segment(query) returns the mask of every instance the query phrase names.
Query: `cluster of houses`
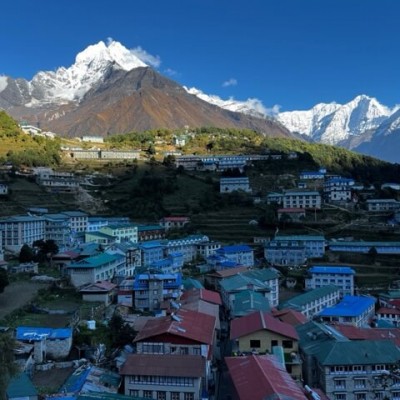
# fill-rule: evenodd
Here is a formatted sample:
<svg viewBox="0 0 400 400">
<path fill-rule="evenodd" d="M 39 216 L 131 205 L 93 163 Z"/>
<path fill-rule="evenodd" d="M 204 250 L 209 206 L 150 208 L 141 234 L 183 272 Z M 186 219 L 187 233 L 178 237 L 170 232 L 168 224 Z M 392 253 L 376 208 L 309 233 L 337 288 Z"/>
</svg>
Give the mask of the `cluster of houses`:
<svg viewBox="0 0 400 400">
<path fill-rule="evenodd" d="M 315 263 L 308 268 L 303 292 L 289 299 L 281 299 L 281 276 L 275 265 L 296 266 L 322 258 L 328 246 L 334 252 L 336 245 L 341 245 L 340 251 L 364 252 L 366 248 L 356 248 L 354 242 L 326 241 L 323 236 L 301 235 L 278 235 L 263 244 L 265 260 L 262 267 L 256 265 L 253 247 L 245 244 L 227 245 L 213 241 L 204 235 L 192 235 L 167 240 L 166 230 L 179 229 L 191 221 L 186 217 L 165 217 L 156 225 L 137 225 L 124 218 L 92 217 L 80 211 L 67 211 L 59 213 L 8 217 L 0 219 L 1 248 L 15 251 L 24 244 L 32 245 L 35 240 L 52 238 L 60 247 L 59 253 L 53 256 L 53 263 L 79 292 L 85 301 L 102 302 L 104 306 L 117 305 L 126 321 L 137 331 L 135 340 L 113 355 L 106 369 L 94 356 L 91 362 L 77 360 L 73 362 L 74 371 L 55 397 L 83 399 L 91 396 L 112 399 L 200 400 L 224 398 L 225 393 L 235 399 L 253 400 L 271 398 L 368 400 L 372 392 L 379 399 L 400 399 L 400 378 L 397 372 L 400 360 L 400 291 L 387 292 L 378 298 L 356 294 L 354 279 L 356 273 L 350 266 Z M 8 388 L 8 398 L 35 397 L 35 389 L 29 379 L 30 372 L 38 369 L 64 366 L 73 345 L 73 328 L 54 329 L 43 327 L 20 326 L 15 331 L 17 360 L 25 375 L 19 375 Z M 202 281 L 183 275 L 184 263 L 195 263 L 203 276 Z M 382 244 L 368 243 L 379 251 L 394 254 L 400 250 L 400 243 Z M 96 329 L 95 321 L 87 321 L 91 329 Z M 31 393 L 20 394 L 24 388 Z"/>
</svg>

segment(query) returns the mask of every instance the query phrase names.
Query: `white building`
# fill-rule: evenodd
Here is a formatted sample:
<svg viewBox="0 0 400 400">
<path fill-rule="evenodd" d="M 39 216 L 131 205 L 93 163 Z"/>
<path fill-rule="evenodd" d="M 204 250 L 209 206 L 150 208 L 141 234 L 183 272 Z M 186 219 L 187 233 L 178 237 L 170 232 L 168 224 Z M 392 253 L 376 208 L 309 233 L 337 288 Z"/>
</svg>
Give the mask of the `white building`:
<svg viewBox="0 0 400 400">
<path fill-rule="evenodd" d="M 284 192 L 283 201 L 283 208 L 296 208 L 317 209 L 321 209 L 321 194 L 317 191 L 290 190 Z"/>
<path fill-rule="evenodd" d="M 220 193 L 231 193 L 231 192 L 240 190 L 249 193 L 251 192 L 249 181 L 249 177 L 225 177 L 220 179 Z"/>
<path fill-rule="evenodd" d="M 330 202 L 341 201 L 350 201 L 352 197 L 351 189 L 354 184 L 354 180 L 353 179 L 338 177 L 333 177 L 326 180 L 324 184 L 324 193 L 326 201 Z"/>
<path fill-rule="evenodd" d="M 33 242 L 38 240 L 45 239 L 45 220 L 43 217 L 29 216 L 25 216 L 14 216 L 0 219 L 0 229 L 2 232 L 2 243 L 4 249 L 14 252 L 19 252 L 22 246 L 25 244 L 32 246 Z"/>
<path fill-rule="evenodd" d="M 368 199 L 367 201 L 366 199 L 367 210 L 371 212 L 390 211 L 395 211 L 400 209 L 400 202 L 395 200 L 396 199 Z"/>
<path fill-rule="evenodd" d="M 342 295 L 354 295 L 354 278 L 355 272 L 352 268 L 348 267 L 340 266 L 314 266 L 308 270 L 306 279 L 305 280 L 305 289 L 308 290 L 330 285 L 334 285 L 339 287 Z"/>
</svg>

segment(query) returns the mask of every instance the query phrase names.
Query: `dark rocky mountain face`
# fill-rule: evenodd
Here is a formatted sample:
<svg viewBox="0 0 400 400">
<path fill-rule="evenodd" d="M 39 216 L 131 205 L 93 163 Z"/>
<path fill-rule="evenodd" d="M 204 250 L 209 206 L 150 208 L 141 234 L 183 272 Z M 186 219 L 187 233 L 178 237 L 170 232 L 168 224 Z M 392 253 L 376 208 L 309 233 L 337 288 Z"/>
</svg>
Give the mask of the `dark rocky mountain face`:
<svg viewBox="0 0 400 400">
<path fill-rule="evenodd" d="M 40 126 L 40 128 L 71 137 L 87 134 L 106 136 L 106 135 L 159 128 L 177 129 L 186 126 L 195 127 L 206 126 L 244 128 L 252 129 L 269 136 L 293 137 L 288 130 L 272 119 L 257 118 L 249 115 L 229 111 L 208 103 L 189 93 L 177 83 L 165 77 L 148 67 L 140 67 L 127 71 L 110 66 L 103 76 L 79 101 L 47 102 L 34 100 L 44 98 L 43 90 L 37 85 L 34 93 L 28 91 L 29 82 L 22 80 L 18 82 L 10 79 L 7 87 L 0 95 L 0 106 L 17 119 Z M 30 102 L 30 106 L 25 105 Z"/>
</svg>

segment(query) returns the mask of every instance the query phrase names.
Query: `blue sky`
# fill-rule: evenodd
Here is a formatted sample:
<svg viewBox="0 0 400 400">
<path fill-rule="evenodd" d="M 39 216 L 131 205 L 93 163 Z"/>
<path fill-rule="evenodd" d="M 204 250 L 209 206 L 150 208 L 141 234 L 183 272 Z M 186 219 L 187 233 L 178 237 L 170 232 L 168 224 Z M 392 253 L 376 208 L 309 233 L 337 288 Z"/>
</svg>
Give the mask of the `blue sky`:
<svg viewBox="0 0 400 400">
<path fill-rule="evenodd" d="M 2 16 L 0 26 L 0 75 L 30 79 L 40 70 L 53 70 L 60 66 L 71 66 L 76 54 L 88 46 L 111 37 L 128 48 L 140 48 L 160 61 L 158 70 L 183 85 L 198 88 L 208 94 L 215 94 L 225 99 L 231 96 L 238 100 L 259 98 L 267 108 L 280 104 L 281 111 L 309 108 L 320 102 L 346 103 L 359 94 L 368 94 L 389 107 L 400 103 L 399 42 L 398 20 L 400 13 L 400 1 L 394 0 L 158 0 L 137 1 L 133 0 L 56 0 L 6 0 L 2 5 Z"/>
</svg>

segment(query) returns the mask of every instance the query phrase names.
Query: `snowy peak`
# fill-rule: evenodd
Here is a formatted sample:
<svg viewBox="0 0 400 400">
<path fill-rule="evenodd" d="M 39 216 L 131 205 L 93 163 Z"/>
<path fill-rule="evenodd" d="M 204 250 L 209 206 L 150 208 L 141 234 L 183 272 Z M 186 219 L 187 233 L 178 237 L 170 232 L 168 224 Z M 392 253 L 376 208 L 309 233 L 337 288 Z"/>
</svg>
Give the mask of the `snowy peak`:
<svg viewBox="0 0 400 400">
<path fill-rule="evenodd" d="M 272 109 L 270 110 L 265 107 L 259 99 L 254 98 L 250 98 L 245 101 L 241 101 L 230 98 L 227 100 L 222 99 L 218 96 L 214 95 L 208 95 L 196 88 L 188 88 L 184 86 L 184 89 L 190 94 L 194 95 L 199 98 L 209 103 L 219 107 L 230 111 L 237 112 L 249 115 L 260 118 L 264 118 L 270 115 L 275 113 L 276 110 Z"/>
<path fill-rule="evenodd" d="M 43 104 L 56 102 L 61 103 L 72 101 L 79 101 L 90 89 L 103 80 L 106 74 L 111 68 L 129 71 L 135 68 L 148 66 L 143 62 L 129 50 L 116 41 L 111 41 L 106 45 L 102 40 L 99 43 L 89 46 L 77 55 L 74 64 L 68 68 L 61 67 L 54 71 L 40 72 L 34 76 L 30 84 L 30 91 L 33 99 L 26 106 L 35 106 Z"/>
<path fill-rule="evenodd" d="M 381 104 L 374 98 L 364 95 L 359 95 L 351 101 L 343 105 L 335 103 L 326 104 L 322 103 L 315 106 L 310 110 L 288 112 L 280 113 L 277 118 L 285 127 L 291 131 L 306 135 L 319 142 L 330 144 L 337 144 L 346 140 L 353 136 L 358 136 L 362 135 L 366 132 L 377 128 L 393 111 Z"/>
<path fill-rule="evenodd" d="M 71 68 L 80 69 L 83 71 L 88 71 L 101 65 L 107 63 L 115 63 L 120 68 L 127 71 L 140 67 L 146 67 L 147 65 L 120 43 L 115 41 L 110 41 L 107 46 L 103 41 L 101 41 L 95 45 L 91 45 L 77 55 L 75 63 Z"/>
</svg>

